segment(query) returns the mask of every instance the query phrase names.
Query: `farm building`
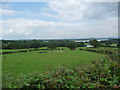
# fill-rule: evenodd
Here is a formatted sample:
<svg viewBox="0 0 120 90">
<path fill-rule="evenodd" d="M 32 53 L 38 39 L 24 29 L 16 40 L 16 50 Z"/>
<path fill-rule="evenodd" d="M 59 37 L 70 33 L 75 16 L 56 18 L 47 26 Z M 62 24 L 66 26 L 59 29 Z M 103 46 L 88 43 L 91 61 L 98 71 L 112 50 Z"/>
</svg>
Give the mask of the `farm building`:
<svg viewBox="0 0 120 90">
<path fill-rule="evenodd" d="M 93 47 L 93 45 L 86 45 L 86 47 Z"/>
<path fill-rule="evenodd" d="M 76 40 L 75 42 L 77 43 L 82 42 L 89 42 L 89 40 Z"/>
</svg>

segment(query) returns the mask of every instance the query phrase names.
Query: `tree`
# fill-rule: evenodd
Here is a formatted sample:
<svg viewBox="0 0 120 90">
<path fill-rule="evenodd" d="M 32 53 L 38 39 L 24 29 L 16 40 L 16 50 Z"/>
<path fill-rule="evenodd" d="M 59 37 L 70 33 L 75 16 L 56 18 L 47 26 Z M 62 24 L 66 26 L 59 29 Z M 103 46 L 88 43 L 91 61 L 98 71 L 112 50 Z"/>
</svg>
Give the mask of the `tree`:
<svg viewBox="0 0 120 90">
<path fill-rule="evenodd" d="M 95 39 L 93 41 L 92 39 L 89 43 L 92 45 L 94 46 L 92 47 L 96 47 L 95 48 L 100 46 L 100 42 L 99 42 Z"/>
<path fill-rule="evenodd" d="M 20 47 L 19 43 L 15 42 L 9 42 L 7 46 L 8 49 L 19 49 Z"/>
<path fill-rule="evenodd" d="M 47 43 L 47 48 L 52 49 L 56 49 L 57 45 L 55 41 L 51 41 Z"/>
<path fill-rule="evenodd" d="M 1 48 L 0 49 L 6 49 L 7 48 L 7 44 L 8 45 L 6 40 L 1 40 L 0 42 L 1 46 L 0 44 Z"/>
<path fill-rule="evenodd" d="M 32 42 L 31 47 L 36 49 L 40 47 L 40 42 L 34 39 Z"/>
<path fill-rule="evenodd" d="M 106 47 L 109 47 L 112 43 L 110 41 L 106 41 L 105 44 Z"/>
<path fill-rule="evenodd" d="M 78 47 L 83 47 L 84 46 L 84 42 L 80 42 L 79 44 L 78 42 Z"/>
<path fill-rule="evenodd" d="M 71 49 L 71 50 L 75 50 L 77 46 L 78 45 L 74 42 L 68 42 L 67 47 Z"/>
<path fill-rule="evenodd" d="M 118 39 L 117 47 L 120 48 L 120 39 Z M 119 49 L 119 51 L 120 51 L 120 50 Z"/>
</svg>

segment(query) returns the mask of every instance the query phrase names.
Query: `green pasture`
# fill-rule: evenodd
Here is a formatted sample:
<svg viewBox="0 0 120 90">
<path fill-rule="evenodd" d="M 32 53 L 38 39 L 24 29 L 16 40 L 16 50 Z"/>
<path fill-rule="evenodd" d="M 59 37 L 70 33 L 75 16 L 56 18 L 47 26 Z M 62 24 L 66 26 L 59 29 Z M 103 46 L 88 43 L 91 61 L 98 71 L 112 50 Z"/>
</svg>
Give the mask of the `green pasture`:
<svg viewBox="0 0 120 90">
<path fill-rule="evenodd" d="M 73 51 L 66 48 L 66 49 L 62 51 L 56 50 L 40 51 L 36 51 L 28 52 L 18 53 L 6 54 L 2 55 L 2 66 L 3 72 L 5 72 L 9 73 L 15 77 L 18 75 L 23 74 L 27 74 L 37 72 L 42 72 L 52 70 L 60 66 L 61 65 L 65 65 L 69 67 L 73 66 L 74 65 L 81 65 L 90 64 L 92 60 L 94 60 L 99 58 L 103 55 L 102 54 L 96 53 L 85 51 L 77 50 Z M 48 52 L 46 53 L 38 53 L 40 52 Z"/>
<path fill-rule="evenodd" d="M 90 65 L 92 60 L 99 60 L 97 59 L 103 56 L 103 54 L 79 50 L 79 48 L 76 49 L 78 50 L 74 50 L 74 51 L 67 48 L 60 47 L 58 48 L 62 48 L 65 50 L 42 50 L 38 51 L 24 52 L 16 53 L 6 54 L 0 55 L 1 57 L 2 55 L 2 65 L 3 79 L 2 77 L 3 83 L 3 87 L 7 86 L 9 83 L 15 79 L 20 76 L 29 75 L 27 74 L 41 73 L 48 72 L 52 70 L 56 70 L 62 66 L 68 67 L 72 67 L 77 65 L 78 66 L 83 66 L 88 64 Z M 38 53 L 40 52 L 47 52 L 45 53 Z"/>
</svg>

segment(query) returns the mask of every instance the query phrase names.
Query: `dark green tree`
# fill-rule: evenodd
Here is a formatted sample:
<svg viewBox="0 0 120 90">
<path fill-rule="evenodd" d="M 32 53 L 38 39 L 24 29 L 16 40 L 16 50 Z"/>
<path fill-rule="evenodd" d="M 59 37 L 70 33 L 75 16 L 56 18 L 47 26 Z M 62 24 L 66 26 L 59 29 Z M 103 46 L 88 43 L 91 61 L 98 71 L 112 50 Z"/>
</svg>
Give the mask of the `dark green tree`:
<svg viewBox="0 0 120 90">
<path fill-rule="evenodd" d="M 8 49 L 19 49 L 20 47 L 19 43 L 15 42 L 9 42 L 7 46 Z"/>
<path fill-rule="evenodd" d="M 120 39 L 118 39 L 117 47 L 120 48 Z M 120 52 L 120 49 L 119 50 Z"/>
<path fill-rule="evenodd" d="M 31 44 L 31 47 L 36 49 L 40 47 L 40 42 L 34 39 Z"/>
<path fill-rule="evenodd" d="M 6 40 L 1 40 L 0 43 L 1 44 L 0 47 L 3 49 L 7 48 L 8 45 Z"/>
<path fill-rule="evenodd" d="M 67 47 L 71 49 L 71 50 L 75 50 L 77 46 L 78 45 L 74 42 L 68 42 Z"/>
<path fill-rule="evenodd" d="M 92 44 L 94 48 L 95 46 L 95 48 L 100 46 L 100 42 L 98 42 L 95 38 L 94 40 L 92 40 L 89 42 L 91 46 Z"/>
<path fill-rule="evenodd" d="M 57 48 L 57 43 L 54 41 L 49 41 L 47 44 L 47 48 L 49 49 L 53 49 L 52 50 Z"/>
<path fill-rule="evenodd" d="M 78 47 L 83 47 L 84 46 L 84 42 L 80 42 L 79 44 L 78 42 Z"/>
<path fill-rule="evenodd" d="M 112 43 L 110 41 L 106 41 L 105 44 L 106 47 L 109 47 Z"/>
</svg>

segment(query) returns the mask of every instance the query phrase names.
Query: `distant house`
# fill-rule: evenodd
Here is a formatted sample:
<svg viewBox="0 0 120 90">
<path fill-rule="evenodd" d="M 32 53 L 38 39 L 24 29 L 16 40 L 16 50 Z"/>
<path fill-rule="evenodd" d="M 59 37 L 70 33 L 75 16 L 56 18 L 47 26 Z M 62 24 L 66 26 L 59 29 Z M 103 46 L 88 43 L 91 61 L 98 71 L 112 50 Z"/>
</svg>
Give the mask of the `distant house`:
<svg viewBox="0 0 120 90">
<path fill-rule="evenodd" d="M 86 47 L 93 47 L 93 45 L 86 45 Z"/>
<path fill-rule="evenodd" d="M 89 42 L 89 40 L 76 40 L 75 42 L 77 43 L 82 42 Z"/>
</svg>

